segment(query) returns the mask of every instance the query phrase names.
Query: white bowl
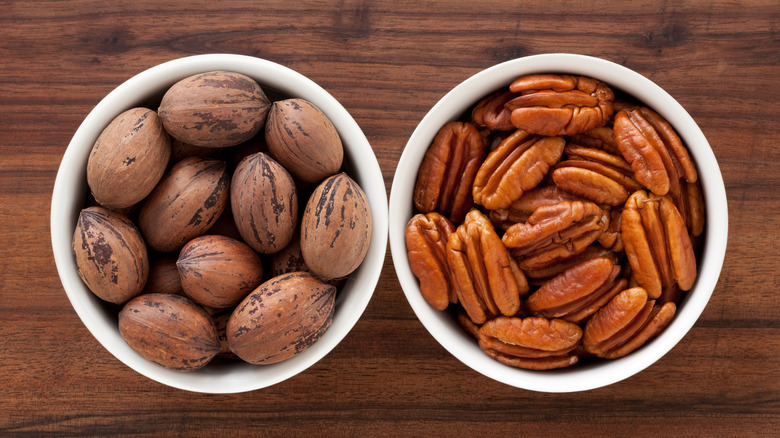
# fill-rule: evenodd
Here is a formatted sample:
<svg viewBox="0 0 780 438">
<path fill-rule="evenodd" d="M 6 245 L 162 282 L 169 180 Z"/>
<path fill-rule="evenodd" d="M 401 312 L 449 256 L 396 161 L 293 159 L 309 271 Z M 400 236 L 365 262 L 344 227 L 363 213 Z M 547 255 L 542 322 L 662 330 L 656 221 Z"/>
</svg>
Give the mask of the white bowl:
<svg viewBox="0 0 780 438">
<path fill-rule="evenodd" d="M 51 209 L 51 235 L 55 261 L 64 289 L 76 312 L 93 336 L 113 355 L 132 369 L 156 381 L 176 388 L 205 393 L 233 393 L 259 389 L 275 384 L 302 372 L 330 352 L 350 331 L 364 311 L 374 291 L 384 262 L 387 240 L 387 195 L 381 170 L 371 147 L 359 126 L 340 103 L 320 86 L 297 72 L 273 62 L 247 56 L 224 54 L 211 54 L 182 58 L 158 65 L 134 76 L 109 93 L 88 115 L 76 132 L 65 152 L 54 185 Z M 177 81 L 191 75 L 214 70 L 226 70 L 241 73 L 253 78 L 263 87 L 269 87 L 291 97 L 303 97 L 318 106 L 331 120 L 341 136 L 345 150 L 345 161 L 352 164 L 350 173 L 367 194 L 373 218 L 373 228 L 369 250 L 360 268 L 351 275 L 338 296 L 332 325 L 314 345 L 290 359 L 273 365 L 259 366 L 241 362 L 212 364 L 196 372 L 182 373 L 169 370 L 144 359 L 127 345 L 119 334 L 116 314 L 90 291 L 78 276 L 71 249 L 71 241 L 79 212 L 83 208 L 87 192 L 86 175 L 87 158 L 97 137 L 116 115 L 147 100 L 161 97 L 163 92 Z"/>
<path fill-rule="evenodd" d="M 476 371 L 497 381 L 520 388 L 550 393 L 582 391 L 602 387 L 625 379 L 648 367 L 673 348 L 695 323 L 705 307 L 716 285 L 725 255 L 728 228 L 726 195 L 722 176 L 714 155 L 705 137 L 695 122 L 678 102 L 652 81 L 625 67 L 602 59 L 572 54 L 545 54 L 510 60 L 477 73 L 452 89 L 423 118 L 411 136 L 399 161 L 391 189 L 389 226 L 391 253 L 397 276 L 408 301 L 421 322 L 434 338 L 455 357 Z M 405 228 L 413 213 L 413 190 L 419 165 L 438 130 L 447 122 L 458 119 L 481 98 L 502 87 L 507 86 L 519 76 L 536 73 L 569 73 L 597 78 L 637 98 L 669 121 L 686 144 L 697 165 L 706 204 L 706 234 L 696 282 L 681 304 L 672 322 L 660 335 L 629 355 L 616 360 L 576 365 L 570 368 L 550 371 L 532 371 L 507 366 L 487 356 L 449 313 L 435 310 L 425 302 L 421 295 L 418 282 L 410 270 L 405 243 Z"/>
</svg>

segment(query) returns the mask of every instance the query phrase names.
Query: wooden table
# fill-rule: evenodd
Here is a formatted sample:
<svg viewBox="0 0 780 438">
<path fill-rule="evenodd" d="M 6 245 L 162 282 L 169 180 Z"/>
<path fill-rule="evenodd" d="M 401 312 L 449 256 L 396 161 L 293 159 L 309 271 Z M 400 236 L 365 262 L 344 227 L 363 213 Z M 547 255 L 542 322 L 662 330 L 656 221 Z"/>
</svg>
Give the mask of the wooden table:
<svg viewBox="0 0 780 438">
<path fill-rule="evenodd" d="M 405 1 L 397 2 L 311 2 L 157 1 L 109 2 L 0 0 L 0 261 L 0 436 L 55 432 L 62 435 L 165 434 L 192 436 L 284 435 L 395 436 L 593 435 L 780 436 L 780 329 L 778 233 L 780 222 L 780 149 L 778 145 L 780 86 L 780 4 L 775 0 L 738 1 L 610 2 Z M 124 80 L 156 64 L 182 56 L 215 52 L 255 55 L 288 66 L 316 81 L 343 103 L 363 129 L 378 158 L 389 191 L 398 158 L 418 121 L 448 90 L 480 70 L 509 59 L 547 52 L 569 52 L 598 56 L 630 67 L 661 85 L 688 110 L 708 138 L 721 167 L 728 195 L 730 228 L 725 266 L 711 301 L 693 330 L 668 354 L 641 374 L 608 387 L 582 393 L 546 394 L 512 388 L 483 377 L 449 355 L 419 323 L 403 295 L 388 255 L 376 292 L 361 320 L 334 351 L 302 374 L 264 390 L 234 395 L 202 395 L 169 388 L 135 373 L 103 349 L 81 323 L 65 295 L 54 266 L 49 233 L 51 191 L 61 157 L 80 122 L 100 99 Z"/>
</svg>

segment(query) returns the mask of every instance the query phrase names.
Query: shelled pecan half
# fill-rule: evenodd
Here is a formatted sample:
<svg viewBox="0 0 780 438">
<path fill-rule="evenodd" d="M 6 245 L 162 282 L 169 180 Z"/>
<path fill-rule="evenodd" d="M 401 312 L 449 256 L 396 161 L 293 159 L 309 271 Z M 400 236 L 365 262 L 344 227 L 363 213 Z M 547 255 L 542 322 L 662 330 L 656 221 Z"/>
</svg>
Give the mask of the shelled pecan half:
<svg viewBox="0 0 780 438">
<path fill-rule="evenodd" d="M 526 301 L 526 307 L 531 313 L 548 318 L 559 318 L 576 323 L 581 321 L 594 313 L 618 293 L 626 288 L 627 280 L 617 278 L 622 268 L 607 258 L 596 258 L 576 265 L 544 283 L 539 289 L 530 295 Z"/>
<path fill-rule="evenodd" d="M 584 200 L 570 193 L 563 191 L 557 185 L 548 185 L 538 186 L 530 190 L 524 192 L 522 196 L 507 207 L 502 209 L 490 210 L 489 217 L 496 227 L 504 231 L 510 226 L 516 223 L 527 221 L 533 212 L 540 207 L 546 205 L 552 205 L 563 201 Z"/>
<path fill-rule="evenodd" d="M 506 91 L 497 91 L 487 96 L 480 100 L 472 111 L 472 121 L 475 125 L 486 128 L 493 131 L 513 131 L 516 129 L 511 121 L 511 111 L 505 107 L 505 103 L 515 98 L 518 94 Z"/>
<path fill-rule="evenodd" d="M 549 136 L 572 135 L 584 132 L 606 124 L 613 114 L 614 92 L 604 83 L 593 78 L 571 75 L 538 74 L 520 77 L 510 85 L 509 91 L 522 94 L 504 105 L 511 110 L 511 122 L 519 129 L 535 134 Z"/>
<path fill-rule="evenodd" d="M 509 248 L 513 257 L 519 257 L 518 264 L 522 269 L 536 269 L 545 268 L 579 253 L 596 240 L 608 224 L 608 216 L 598 205 L 589 202 L 573 201 L 564 201 L 553 205 L 540 207 L 530 216 L 527 222 L 514 224 L 508 228 L 502 239 L 507 248 Z"/>
<path fill-rule="evenodd" d="M 451 274 L 451 282 L 456 292 L 459 301 L 474 323 L 480 324 L 493 317 L 500 315 L 515 315 L 520 308 L 520 296 L 526 294 L 529 288 L 525 276 L 511 257 L 498 236 L 489 220 L 478 210 L 474 209 L 467 214 L 465 220 L 450 237 L 446 248 L 447 259 Z"/>
<path fill-rule="evenodd" d="M 586 351 L 599 357 L 610 359 L 621 357 L 635 350 L 662 331 L 672 319 L 676 310 L 676 305 L 671 302 L 656 306 L 654 300 L 648 300 L 647 292 L 640 287 L 623 290 L 603 307 L 596 312 L 586 323 L 583 336 L 583 345 Z"/>
<path fill-rule="evenodd" d="M 671 287 L 676 284 L 681 290 L 686 291 L 692 287 L 697 274 L 696 261 L 689 235 L 683 219 L 669 197 L 661 197 L 638 190 L 628 199 L 622 212 L 621 233 L 625 251 L 637 284 L 646 290 L 652 300 L 660 297 L 663 289 Z"/>
<path fill-rule="evenodd" d="M 518 130 L 508 137 L 494 150 L 490 152 L 484 162 L 479 168 L 473 181 L 473 198 L 475 202 L 490 210 L 505 208 L 522 196 L 524 192 L 537 186 L 544 178 L 550 169 L 561 157 L 566 141 L 561 137 L 542 137 Z"/>
<path fill-rule="evenodd" d="M 598 149 L 613 155 L 620 155 L 620 151 L 616 142 L 613 129 L 611 125 L 601 126 L 582 133 L 567 136 L 567 141 L 576 144 L 591 148 Z"/>
<path fill-rule="evenodd" d="M 608 208 L 609 216 L 609 223 L 597 239 L 599 244 L 605 248 L 609 249 L 612 251 L 619 252 L 623 251 L 624 247 L 621 234 L 622 208 Z"/>
<path fill-rule="evenodd" d="M 446 246 L 450 236 L 456 230 L 451 222 L 445 217 L 435 212 L 424 214 L 416 214 L 408 223 L 405 234 L 408 256 L 411 270 L 420 282 L 420 288 L 423 298 L 433 307 L 438 310 L 445 310 L 450 303 L 457 303 L 457 296 L 450 282 L 450 271 L 447 263 Z"/>
<path fill-rule="evenodd" d="M 501 362 L 511 366 L 530 369 L 547 369 L 560 368 L 572 365 L 579 360 L 575 350 L 581 341 L 582 331 L 580 327 L 575 324 L 561 320 L 538 317 L 519 318 L 515 317 L 499 317 L 483 324 L 479 330 L 479 345 L 488 354 Z"/>
<path fill-rule="evenodd" d="M 674 196 L 680 196 L 680 178 L 692 183 L 698 180 L 697 172 L 688 152 L 671 126 L 660 115 L 645 107 L 630 107 L 621 110 L 615 115 L 613 127 L 616 141 L 621 153 L 631 165 L 634 171 L 636 180 L 657 195 L 662 196 L 670 193 Z"/>
<path fill-rule="evenodd" d="M 587 247 L 585 250 L 578 254 L 556 263 L 549 267 L 538 269 L 524 269 L 523 271 L 528 279 L 537 279 L 548 280 L 581 263 L 598 258 L 608 258 L 613 264 L 618 265 L 618 257 L 616 253 L 606 248 L 599 244 L 594 244 Z"/>
<path fill-rule="evenodd" d="M 481 165 L 487 151 L 487 146 L 483 137 L 473 124 L 466 122 L 449 122 L 440 129 L 427 151 L 419 169 L 414 191 L 414 205 L 418 212 L 425 213 L 436 211 L 449 217 L 452 222 L 460 222 L 473 205 L 472 190 L 472 183 L 478 169 Z"/>
</svg>

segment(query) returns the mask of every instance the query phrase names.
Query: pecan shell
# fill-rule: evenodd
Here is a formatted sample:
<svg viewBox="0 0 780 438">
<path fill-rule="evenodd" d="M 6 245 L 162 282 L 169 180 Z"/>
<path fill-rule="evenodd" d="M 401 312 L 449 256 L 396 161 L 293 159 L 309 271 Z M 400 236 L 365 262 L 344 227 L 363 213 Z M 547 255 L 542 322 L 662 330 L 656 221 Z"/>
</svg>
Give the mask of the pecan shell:
<svg viewBox="0 0 780 438">
<path fill-rule="evenodd" d="M 490 210 L 505 208 L 521 197 L 524 192 L 537 186 L 544 178 L 552 166 L 560 159 L 565 145 L 563 137 L 543 137 L 530 134 L 518 130 L 507 138 L 494 150 L 490 152 L 484 162 L 480 167 L 473 182 L 473 198 L 475 202 Z"/>
<path fill-rule="evenodd" d="M 451 273 L 451 281 L 460 302 L 473 322 L 479 324 L 483 323 L 490 317 L 501 315 L 515 315 L 520 308 L 520 296 L 526 294 L 529 288 L 526 279 L 504 246 L 487 217 L 477 210 L 471 210 L 463 222 L 450 237 L 446 247 L 447 259 Z"/>
<path fill-rule="evenodd" d="M 433 307 L 438 310 L 445 310 L 450 303 L 457 303 L 457 297 L 450 283 L 450 271 L 447 263 L 446 246 L 450 236 L 455 230 L 451 222 L 445 217 L 435 212 L 424 214 L 416 214 L 408 223 L 405 234 L 408 256 L 411 270 L 420 282 L 420 290 L 425 300 Z"/>
<path fill-rule="evenodd" d="M 665 328 L 671 320 L 676 310 L 675 304 L 670 302 L 656 307 L 654 300 L 648 300 L 647 292 L 640 287 L 623 290 L 590 318 L 585 326 L 582 342 L 586 351 L 599 357 L 610 359 L 621 357 L 638 348 Z"/>
<path fill-rule="evenodd" d="M 414 191 L 414 205 L 418 212 L 425 213 L 436 211 L 449 217 L 452 222 L 460 222 L 473 205 L 472 184 L 477 171 L 484 159 L 487 150 L 487 146 L 484 139 L 476 127 L 472 123 L 450 122 L 440 129 L 427 151 L 419 169 Z"/>
<path fill-rule="evenodd" d="M 609 121 L 613 113 L 614 92 L 604 83 L 588 77 L 569 75 L 530 75 L 519 78 L 510 85 L 510 92 L 522 94 L 504 105 L 511 110 L 511 121 L 517 128 L 534 134 L 549 136 L 578 134 L 604 125 Z"/>
<path fill-rule="evenodd" d="M 608 224 L 608 217 L 600 207 L 590 202 L 572 201 L 565 201 L 552 205 L 539 207 L 525 223 L 518 223 L 508 228 L 502 239 L 506 247 L 510 248 L 513 256 L 522 258 L 517 262 L 521 269 L 537 269 L 546 267 L 584 251 L 586 247 L 596 240 Z"/>
<path fill-rule="evenodd" d="M 482 349 L 491 356 L 508 365 L 533 369 L 549 369 L 572 365 L 579 359 L 574 350 L 579 345 L 582 335 L 582 330 L 575 324 L 556 319 L 551 320 L 540 317 L 519 318 L 515 317 L 499 317 L 483 324 L 479 330 L 479 344 Z"/>
</svg>

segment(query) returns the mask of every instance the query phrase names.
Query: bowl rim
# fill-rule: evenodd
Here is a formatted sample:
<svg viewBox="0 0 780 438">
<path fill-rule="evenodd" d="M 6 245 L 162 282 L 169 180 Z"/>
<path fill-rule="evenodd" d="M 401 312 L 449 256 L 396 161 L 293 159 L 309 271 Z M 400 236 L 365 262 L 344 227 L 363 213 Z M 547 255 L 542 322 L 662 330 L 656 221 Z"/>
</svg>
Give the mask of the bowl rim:
<svg viewBox="0 0 780 438">
<path fill-rule="evenodd" d="M 56 176 L 52 193 L 50 227 L 52 249 L 58 273 L 68 298 L 82 322 L 100 344 L 121 362 L 144 376 L 170 387 L 201 393 L 235 393 L 261 389 L 283 381 L 304 371 L 329 353 L 352 329 L 364 312 L 374 292 L 383 268 L 386 251 L 388 227 L 387 193 L 381 169 L 371 146 L 360 127 L 345 108 L 326 90 L 304 75 L 275 62 L 251 56 L 225 53 L 212 53 L 173 59 L 149 68 L 131 77 L 107 94 L 89 113 L 75 132 L 65 151 Z M 368 253 L 360 267 L 350 276 L 336 300 L 335 314 L 330 327 L 319 340 L 304 352 L 277 364 L 260 366 L 243 363 L 208 366 L 197 371 L 185 373 L 169 370 L 143 358 L 126 344 L 119 334 L 116 319 L 103 310 L 106 305 L 90 292 L 78 276 L 72 254 L 71 243 L 76 218 L 84 202 L 73 198 L 87 191 L 85 172 L 88 153 L 103 128 L 119 113 L 163 92 L 177 81 L 191 75 L 217 70 L 238 72 L 252 77 L 264 88 L 272 88 L 291 97 L 303 97 L 319 107 L 331 120 L 342 138 L 346 156 L 355 164 L 350 176 L 360 184 L 367 196 L 372 214 L 372 230 Z"/>
<path fill-rule="evenodd" d="M 703 311 L 717 283 L 725 255 L 728 230 L 728 213 L 725 188 L 721 172 L 713 152 L 703 133 L 691 116 L 670 94 L 646 77 L 628 68 L 605 59 L 570 53 L 549 53 L 508 60 L 478 72 L 451 89 L 429 110 L 412 133 L 399 160 L 391 186 L 389 232 L 391 254 L 396 274 L 407 300 L 420 321 L 434 339 L 461 362 L 484 376 L 514 387 L 540 392 L 559 393 L 591 390 L 619 382 L 636 374 L 650 366 L 672 349 L 689 331 Z M 703 250 L 696 283 L 684 299 L 674 319 L 662 333 L 631 354 L 619 359 L 558 370 L 536 371 L 514 368 L 495 361 L 480 350 L 473 338 L 469 337 L 446 312 L 439 312 L 428 305 L 421 296 L 417 281 L 409 267 L 405 241 L 405 227 L 412 214 L 411 194 L 420 162 L 438 129 L 446 123 L 456 119 L 480 99 L 522 75 L 535 73 L 564 73 L 595 77 L 639 99 L 669 121 L 686 144 L 698 167 L 704 195 L 707 220 Z"/>
</svg>

